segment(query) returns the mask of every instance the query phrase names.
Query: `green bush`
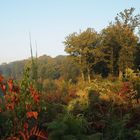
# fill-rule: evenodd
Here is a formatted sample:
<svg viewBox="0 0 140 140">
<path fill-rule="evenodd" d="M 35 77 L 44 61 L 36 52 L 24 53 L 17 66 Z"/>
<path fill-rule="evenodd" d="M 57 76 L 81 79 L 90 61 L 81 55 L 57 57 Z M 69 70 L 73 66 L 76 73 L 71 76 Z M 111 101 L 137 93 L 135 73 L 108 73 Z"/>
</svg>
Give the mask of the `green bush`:
<svg viewBox="0 0 140 140">
<path fill-rule="evenodd" d="M 51 123 L 49 125 L 48 129 L 50 130 L 49 139 L 52 140 L 64 140 L 68 139 L 67 140 L 71 139 L 75 140 L 73 139 L 79 140 L 77 139 L 81 140 L 78 137 L 81 135 L 86 134 L 86 125 L 87 127 L 86 121 L 83 117 L 79 116 L 77 116 L 77 117 L 70 114 L 66 114 L 62 116 Z"/>
</svg>

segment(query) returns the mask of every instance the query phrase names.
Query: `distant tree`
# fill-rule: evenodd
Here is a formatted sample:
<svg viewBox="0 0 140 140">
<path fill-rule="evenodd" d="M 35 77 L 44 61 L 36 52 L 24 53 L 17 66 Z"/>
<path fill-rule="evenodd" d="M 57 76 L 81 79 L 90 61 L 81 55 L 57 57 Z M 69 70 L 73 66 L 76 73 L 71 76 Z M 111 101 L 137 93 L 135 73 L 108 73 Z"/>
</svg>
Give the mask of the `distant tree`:
<svg viewBox="0 0 140 140">
<path fill-rule="evenodd" d="M 9 64 L 5 63 L 4 62 L 1 66 L 1 71 L 2 73 L 6 78 L 11 77 L 11 72 L 12 74 L 11 69 L 11 68 Z"/>
<path fill-rule="evenodd" d="M 61 73 L 62 78 L 66 81 L 69 81 L 73 83 L 76 83 L 78 80 L 79 75 L 79 71 L 78 67 L 76 63 L 74 63 L 74 61 L 71 57 L 67 56 L 64 60 L 64 62 L 62 66 L 61 67 L 61 71 L 60 69 Z"/>
</svg>

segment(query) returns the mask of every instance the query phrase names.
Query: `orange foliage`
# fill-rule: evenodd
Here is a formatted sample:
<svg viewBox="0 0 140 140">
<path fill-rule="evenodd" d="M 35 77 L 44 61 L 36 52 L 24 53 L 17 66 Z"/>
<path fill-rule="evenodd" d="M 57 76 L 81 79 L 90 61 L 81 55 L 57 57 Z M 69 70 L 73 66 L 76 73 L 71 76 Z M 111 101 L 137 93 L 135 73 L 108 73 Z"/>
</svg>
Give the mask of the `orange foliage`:
<svg viewBox="0 0 140 140">
<path fill-rule="evenodd" d="M 12 92 L 13 86 L 13 79 L 9 79 L 7 82 L 9 89 L 10 92 Z"/>
<path fill-rule="evenodd" d="M 34 89 L 33 89 L 32 85 L 30 88 L 30 92 L 33 99 L 35 103 L 39 103 L 40 99 L 40 96 L 38 92 Z"/>
<path fill-rule="evenodd" d="M 41 130 L 36 126 L 34 126 L 29 132 L 26 128 L 26 131 L 24 132 L 21 131 L 19 132 L 23 139 L 24 140 L 29 140 L 32 136 L 36 136 L 38 139 L 43 140 L 48 140 L 47 135 L 43 130 Z"/>
<path fill-rule="evenodd" d="M 31 111 L 26 113 L 27 118 L 33 118 L 37 119 L 38 115 L 38 112 L 34 111 Z"/>
<path fill-rule="evenodd" d="M 20 87 L 15 85 L 13 79 L 9 79 L 8 81 L 4 80 L 4 78 L 1 74 L 0 77 L 0 88 L 4 94 L 4 105 L 2 99 L 0 99 L 0 113 L 6 110 L 15 112 L 14 113 L 14 118 L 15 119 L 11 120 L 13 124 L 12 133 L 16 133 L 23 128 L 24 132 L 20 131 L 19 133 L 21 138 L 25 140 L 29 140 L 30 138 L 30 137 L 34 136 L 38 137 L 36 138 L 42 140 L 47 140 L 47 136 L 45 132 L 42 130 L 38 130 L 40 129 L 36 127 L 38 126 L 33 127 L 29 132 L 29 124 L 27 123 L 27 119 L 31 119 L 34 118 L 35 120 L 35 122 L 38 118 L 38 112 L 40 112 L 40 106 L 38 105 L 40 102 L 40 93 L 36 90 L 35 90 L 33 86 L 27 87 L 26 86 L 27 90 L 25 88 L 25 92 L 22 92 L 22 85 L 20 90 Z M 8 137 L 7 140 L 20 140 L 20 138 L 19 137 L 11 136 L 12 137 Z M 20 113 L 17 111 L 22 111 L 23 118 L 22 123 L 21 121 L 18 113 Z M 34 110 L 34 106 L 36 108 L 37 105 L 37 111 Z M 15 126 L 15 124 L 17 124 L 20 126 Z M 20 125 L 21 124 L 21 127 Z"/>
<path fill-rule="evenodd" d="M 24 127 L 25 132 L 27 130 L 29 126 L 27 122 L 25 122 L 23 127 Z"/>
<path fill-rule="evenodd" d="M 13 104 L 15 103 L 10 103 L 6 105 L 6 109 L 8 110 L 12 110 L 10 111 L 14 110 L 15 105 Z"/>
<path fill-rule="evenodd" d="M 0 84 L 4 79 L 4 78 L 1 74 L 0 77 Z"/>
<path fill-rule="evenodd" d="M 26 104 L 26 110 L 32 110 L 32 105 L 30 104 Z"/>
</svg>

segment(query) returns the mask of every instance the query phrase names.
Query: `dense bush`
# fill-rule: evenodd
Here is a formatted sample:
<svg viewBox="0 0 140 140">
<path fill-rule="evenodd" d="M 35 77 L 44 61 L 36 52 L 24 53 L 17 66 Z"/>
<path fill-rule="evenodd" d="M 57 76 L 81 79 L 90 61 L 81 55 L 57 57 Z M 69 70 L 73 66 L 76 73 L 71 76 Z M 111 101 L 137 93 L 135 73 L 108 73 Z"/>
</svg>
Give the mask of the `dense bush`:
<svg viewBox="0 0 140 140">
<path fill-rule="evenodd" d="M 27 68 L 24 74 L 23 80 L 19 83 L 10 79 L 6 80 L 0 75 L 0 87 L 1 91 L 0 106 L 0 135 L 1 139 L 12 139 L 16 138 L 19 139 L 25 137 L 28 139 L 31 137 L 42 137 L 42 139 L 57 140 L 109 140 L 113 139 L 120 140 L 139 140 L 140 136 L 140 126 L 139 128 L 140 119 L 139 86 L 139 82 L 140 78 L 132 72 L 127 73 L 123 79 L 123 80 L 117 79 L 103 79 L 99 76 L 90 83 L 84 82 L 79 82 L 75 85 L 69 81 L 59 80 L 51 81 L 47 81 L 48 88 L 49 90 L 44 91 L 41 93 L 36 87 L 35 81 L 31 79 Z M 50 86 L 55 84 L 55 89 Z M 38 134 L 39 131 L 42 135 L 40 136 Z"/>
</svg>

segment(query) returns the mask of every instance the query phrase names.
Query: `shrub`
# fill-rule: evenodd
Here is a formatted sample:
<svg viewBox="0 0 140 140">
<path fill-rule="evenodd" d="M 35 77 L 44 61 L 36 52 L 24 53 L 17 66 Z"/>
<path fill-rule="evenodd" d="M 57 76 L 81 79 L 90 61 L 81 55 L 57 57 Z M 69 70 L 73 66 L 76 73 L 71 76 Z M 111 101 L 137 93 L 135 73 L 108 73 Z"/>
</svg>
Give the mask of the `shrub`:
<svg viewBox="0 0 140 140">
<path fill-rule="evenodd" d="M 87 138 L 85 134 L 86 134 L 86 129 L 87 131 L 86 126 L 87 126 L 86 121 L 82 116 L 74 116 L 70 114 L 65 114 L 59 118 L 51 123 L 50 123 L 48 128 L 50 131 L 49 139 L 52 140 L 79 140 L 83 139 L 84 136 L 86 140 Z"/>
</svg>

